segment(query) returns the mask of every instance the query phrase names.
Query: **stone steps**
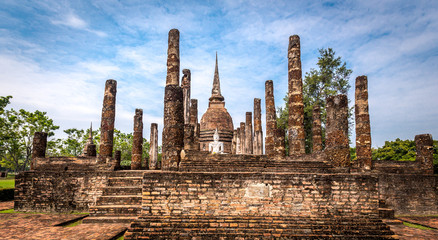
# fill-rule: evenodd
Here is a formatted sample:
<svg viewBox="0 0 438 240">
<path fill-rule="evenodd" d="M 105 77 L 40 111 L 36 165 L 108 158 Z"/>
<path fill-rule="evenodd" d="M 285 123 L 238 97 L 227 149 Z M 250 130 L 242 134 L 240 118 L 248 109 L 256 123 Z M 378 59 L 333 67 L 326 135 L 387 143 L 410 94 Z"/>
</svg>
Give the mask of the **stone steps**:
<svg viewBox="0 0 438 240">
<path fill-rule="evenodd" d="M 342 219 L 332 218 L 320 218 L 268 217 L 243 217 L 237 216 L 229 217 L 207 216 L 144 216 L 132 223 L 128 231 L 125 235 L 125 239 L 140 239 L 144 238 L 161 239 L 191 239 L 191 237 L 200 237 L 203 239 L 251 239 L 255 238 L 268 239 L 278 238 L 291 239 L 378 239 L 391 239 L 394 234 L 387 225 L 381 221 L 376 219 L 346 218 Z"/>
<path fill-rule="evenodd" d="M 102 196 L 99 197 L 96 202 L 96 206 L 90 207 L 90 216 L 84 219 L 84 223 L 130 223 L 138 217 L 141 213 L 142 189 L 142 180 L 144 171 L 133 171 L 115 171 L 108 179 L 108 186 L 103 189 Z"/>
</svg>

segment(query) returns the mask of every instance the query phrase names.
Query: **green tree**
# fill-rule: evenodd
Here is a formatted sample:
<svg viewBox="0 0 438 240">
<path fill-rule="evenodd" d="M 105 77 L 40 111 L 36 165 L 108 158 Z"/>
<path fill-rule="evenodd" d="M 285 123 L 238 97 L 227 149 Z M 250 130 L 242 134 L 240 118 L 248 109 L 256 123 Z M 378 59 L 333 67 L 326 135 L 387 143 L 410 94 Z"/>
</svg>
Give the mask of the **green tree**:
<svg viewBox="0 0 438 240">
<path fill-rule="evenodd" d="M 0 137 L 0 164 L 4 166 L 19 172 L 25 170 L 29 167 L 31 159 L 33 144 L 33 137 L 35 132 L 46 132 L 49 138 L 50 137 L 54 136 L 54 130 L 58 130 L 59 126 L 54 125 L 53 120 L 48 117 L 45 112 L 37 111 L 33 112 L 29 112 L 23 109 L 17 111 L 13 109 L 7 110 L 4 109 L 9 102 L 10 96 L 6 97 L 2 97 L 0 101 L 1 106 L 0 115 L 1 122 L 0 127 L 1 136 Z"/>
<path fill-rule="evenodd" d="M 383 146 L 376 149 L 372 152 L 372 160 L 386 160 L 409 161 L 415 161 L 416 157 L 416 148 L 414 140 L 401 140 L 398 138 L 394 141 L 385 141 L 385 144 Z"/>
<path fill-rule="evenodd" d="M 62 143 L 63 147 L 62 148 L 61 154 L 65 156 L 77 156 L 81 155 L 84 148 L 84 145 L 88 136 L 84 134 L 86 132 L 82 129 L 70 128 L 63 131 L 67 134 L 67 139 L 63 140 Z"/>
<path fill-rule="evenodd" d="M 306 137 L 306 153 L 310 153 L 312 148 L 312 120 L 313 106 L 316 104 L 320 106 L 322 122 L 323 138 L 324 140 L 326 117 L 326 98 L 333 95 L 342 94 L 346 94 L 350 88 L 349 81 L 352 70 L 347 68 L 346 62 L 342 61 L 341 57 L 336 56 L 335 51 L 330 48 L 325 49 L 319 49 L 319 55 L 317 65 L 319 69 L 311 69 L 310 72 L 306 72 L 303 83 L 304 122 L 304 125 Z M 285 103 L 285 107 L 280 107 L 276 110 L 278 115 L 277 122 L 278 126 L 286 130 L 287 132 L 288 114 L 288 97 L 287 93 L 284 99 Z M 350 119 L 352 115 L 352 109 L 349 109 Z M 286 142 L 286 148 L 289 146 Z"/>
</svg>

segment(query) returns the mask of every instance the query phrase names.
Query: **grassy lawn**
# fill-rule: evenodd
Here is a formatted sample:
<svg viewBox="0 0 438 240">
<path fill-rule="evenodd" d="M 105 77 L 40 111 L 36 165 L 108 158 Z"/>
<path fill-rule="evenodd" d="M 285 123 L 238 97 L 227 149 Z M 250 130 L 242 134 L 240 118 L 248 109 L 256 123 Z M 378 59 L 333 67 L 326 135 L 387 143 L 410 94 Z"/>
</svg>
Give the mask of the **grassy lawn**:
<svg viewBox="0 0 438 240">
<path fill-rule="evenodd" d="M 0 189 L 10 188 L 14 188 L 15 186 L 15 180 L 14 176 L 10 177 L 9 177 L 5 179 L 0 179 Z"/>
</svg>

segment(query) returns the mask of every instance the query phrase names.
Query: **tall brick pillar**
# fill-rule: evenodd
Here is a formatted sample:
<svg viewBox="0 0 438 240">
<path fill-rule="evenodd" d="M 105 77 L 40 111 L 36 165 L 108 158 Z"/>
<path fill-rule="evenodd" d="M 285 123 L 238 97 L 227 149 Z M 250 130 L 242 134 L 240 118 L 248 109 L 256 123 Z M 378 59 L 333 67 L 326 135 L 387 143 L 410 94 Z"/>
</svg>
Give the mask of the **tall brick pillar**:
<svg viewBox="0 0 438 240">
<path fill-rule="evenodd" d="M 136 108 L 134 117 L 133 142 L 132 148 L 131 163 L 131 169 L 133 170 L 137 170 L 141 169 L 142 154 L 143 136 L 143 123 L 142 119 L 143 115 L 143 110 L 141 109 L 137 109 Z"/>
<path fill-rule="evenodd" d="M 432 135 L 430 134 L 422 134 L 420 135 L 416 135 L 415 137 L 416 151 L 416 161 L 419 162 L 424 170 L 424 173 L 429 174 L 433 174 L 433 142 Z"/>
<path fill-rule="evenodd" d="M 183 75 L 182 79 L 181 86 L 183 90 L 184 113 L 184 124 L 190 124 L 190 105 L 191 101 L 190 97 L 191 91 L 191 73 L 189 69 L 183 69 Z"/>
<path fill-rule="evenodd" d="M 200 150 L 199 135 L 198 118 L 198 100 L 196 99 L 191 99 L 190 112 L 190 121 L 189 123 L 194 127 L 193 146 L 190 148 L 193 150 Z"/>
<path fill-rule="evenodd" d="M 169 31 L 168 48 L 167 71 L 166 83 L 164 101 L 164 124 L 162 136 L 162 146 L 163 150 L 162 155 L 162 170 L 178 170 L 178 165 L 180 161 L 180 153 L 184 145 L 184 117 L 183 94 L 182 88 L 179 85 L 179 71 L 180 67 L 179 46 L 179 32 L 176 28 Z"/>
<path fill-rule="evenodd" d="M 245 132 L 245 153 L 248 154 L 253 154 L 253 142 L 252 123 L 252 112 L 246 112 Z"/>
<path fill-rule="evenodd" d="M 288 106 L 289 110 L 288 127 L 289 151 L 289 155 L 298 155 L 305 154 L 305 141 L 304 118 L 303 90 L 300 48 L 300 39 L 298 35 L 294 35 L 289 37 L 288 58 Z"/>
<path fill-rule="evenodd" d="M 313 152 L 323 151 L 321 150 L 323 149 L 322 142 L 322 134 L 321 121 L 321 117 L 320 106 L 316 103 L 313 108 L 313 112 L 312 117 L 313 117 L 312 130 L 312 134 Z"/>
<path fill-rule="evenodd" d="M 346 167 L 350 166 L 350 153 L 348 137 L 348 100 L 346 95 L 340 94 L 341 95 L 331 96 L 327 98 L 326 109 L 327 114 L 326 133 L 326 147 L 325 151 L 328 159 L 334 166 L 339 167 Z"/>
<path fill-rule="evenodd" d="M 234 130 L 233 132 L 232 147 L 232 154 L 236 154 L 237 138 L 237 130 Z"/>
<path fill-rule="evenodd" d="M 184 150 L 192 150 L 194 146 L 194 134 L 195 134 L 194 130 L 194 126 L 190 124 L 184 124 Z"/>
<path fill-rule="evenodd" d="M 279 158 L 281 159 L 285 157 L 286 156 L 285 145 L 285 130 L 280 128 L 276 129 L 275 128 L 274 135 L 275 139 L 274 146 L 274 151 L 273 155 L 275 158 Z"/>
<path fill-rule="evenodd" d="M 262 155 L 263 153 L 263 135 L 261 119 L 261 99 L 257 98 L 254 98 L 254 140 L 253 153 L 257 155 Z"/>
<path fill-rule="evenodd" d="M 265 149 L 265 154 L 268 155 L 272 155 L 275 153 L 274 148 L 275 134 L 275 130 L 277 129 L 275 104 L 273 86 L 273 81 L 268 79 L 265 83 L 265 96 L 266 118 L 266 126 Z"/>
<path fill-rule="evenodd" d="M 121 167 L 121 152 L 120 150 L 116 150 L 115 152 L 114 150 L 114 157 L 116 161 L 115 160 L 115 164 L 114 168 L 116 169 L 120 169 Z"/>
<path fill-rule="evenodd" d="M 355 107 L 356 141 L 356 151 L 357 159 L 359 166 L 363 169 L 368 170 L 372 170 L 372 159 L 371 140 L 370 119 L 369 114 L 368 95 L 368 91 L 367 76 L 360 76 L 356 78 L 355 97 Z"/>
<path fill-rule="evenodd" d="M 241 154 L 241 142 L 242 144 L 241 135 L 241 130 L 239 126 L 236 131 L 236 153 L 234 154 Z"/>
<path fill-rule="evenodd" d="M 35 132 L 34 134 L 32 152 L 32 158 L 30 166 L 30 170 L 34 170 L 36 168 L 37 164 L 37 158 L 45 158 L 45 154 L 47 145 L 47 138 L 48 134 L 44 132 Z"/>
<path fill-rule="evenodd" d="M 116 96 L 117 88 L 117 81 L 111 79 L 106 81 L 102 112 L 101 123 L 101 134 L 99 150 L 99 162 L 106 162 L 106 158 L 111 158 L 113 150 L 113 137 L 114 133 L 115 113 Z"/>
<path fill-rule="evenodd" d="M 245 143 L 245 124 L 244 122 L 240 122 L 240 154 L 246 154 Z"/>
<path fill-rule="evenodd" d="M 149 160 L 149 168 L 150 170 L 154 170 L 157 169 L 158 151 L 158 125 L 157 123 L 153 123 L 151 124 L 150 139 Z"/>
</svg>

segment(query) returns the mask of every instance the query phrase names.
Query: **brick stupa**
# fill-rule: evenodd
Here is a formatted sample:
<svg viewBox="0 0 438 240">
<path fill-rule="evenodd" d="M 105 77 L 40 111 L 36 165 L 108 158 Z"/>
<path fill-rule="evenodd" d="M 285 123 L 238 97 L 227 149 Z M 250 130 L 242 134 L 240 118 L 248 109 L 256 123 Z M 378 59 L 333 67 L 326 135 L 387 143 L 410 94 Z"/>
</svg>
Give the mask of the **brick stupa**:
<svg viewBox="0 0 438 240">
<path fill-rule="evenodd" d="M 223 142 L 224 146 L 224 153 L 231 153 L 232 149 L 232 145 L 233 131 L 234 130 L 232 118 L 225 107 L 224 97 L 221 95 L 219 75 L 218 69 L 218 65 L 217 54 L 216 55 L 216 61 L 214 77 L 213 83 L 212 94 L 209 100 L 209 106 L 207 110 L 203 115 L 200 122 L 200 150 L 208 151 L 209 142 L 213 142 L 213 136 L 216 129 L 217 129 L 219 136 L 219 142 Z"/>
</svg>

